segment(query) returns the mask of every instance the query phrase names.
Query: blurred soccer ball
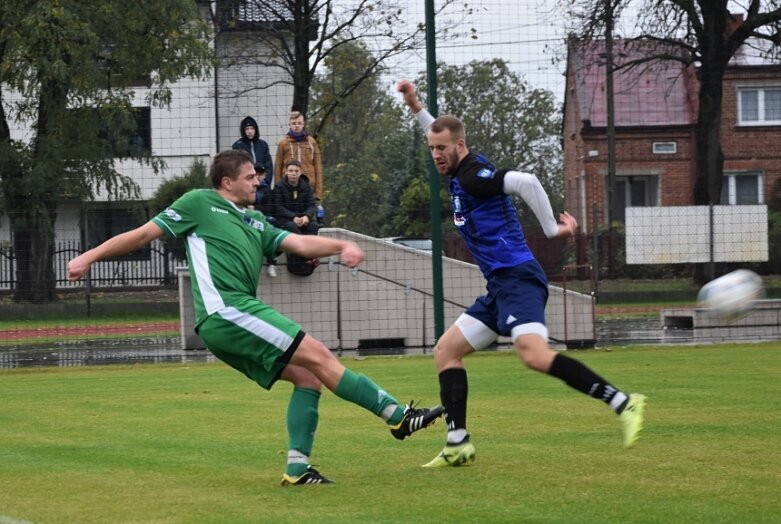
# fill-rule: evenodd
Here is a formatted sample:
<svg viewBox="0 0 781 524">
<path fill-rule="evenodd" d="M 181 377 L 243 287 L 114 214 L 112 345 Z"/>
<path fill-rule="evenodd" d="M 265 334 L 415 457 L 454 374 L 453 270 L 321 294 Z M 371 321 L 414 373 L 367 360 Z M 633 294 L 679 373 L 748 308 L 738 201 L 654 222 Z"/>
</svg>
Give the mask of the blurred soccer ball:
<svg viewBox="0 0 781 524">
<path fill-rule="evenodd" d="M 739 269 L 715 279 L 704 285 L 699 292 L 697 297 L 698 307 L 706 309 L 708 315 L 716 318 L 734 320 L 748 313 L 754 306 L 756 301 L 764 298 L 764 289 L 761 277 L 752 271 L 744 269 Z"/>
</svg>

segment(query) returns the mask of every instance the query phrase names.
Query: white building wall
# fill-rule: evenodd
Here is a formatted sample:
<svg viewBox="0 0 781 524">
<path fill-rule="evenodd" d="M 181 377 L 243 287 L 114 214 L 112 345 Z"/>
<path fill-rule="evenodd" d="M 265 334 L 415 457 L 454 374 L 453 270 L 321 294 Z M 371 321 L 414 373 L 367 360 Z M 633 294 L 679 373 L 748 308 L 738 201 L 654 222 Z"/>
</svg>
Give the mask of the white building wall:
<svg viewBox="0 0 781 524">
<path fill-rule="evenodd" d="M 288 129 L 287 123 L 292 99 L 292 85 L 282 84 L 262 90 L 250 88 L 272 84 L 284 78 L 283 70 L 256 65 L 237 65 L 235 61 L 225 59 L 216 74 L 218 81 L 215 87 L 215 75 L 202 79 L 185 79 L 173 85 L 170 107 L 152 107 L 148 99 L 150 90 L 142 87 L 136 89 L 132 100 L 135 107 L 150 107 L 152 155 L 164 161 L 165 168 L 157 174 L 151 167 L 136 161 L 118 159 L 115 166 L 118 172 L 131 177 L 140 187 L 140 200 L 149 200 L 164 180 L 183 175 L 197 158 L 208 166 L 211 158 L 218 151 L 228 149 L 239 136 L 239 122 L 247 115 L 258 120 L 260 136 L 269 143 L 273 159 L 277 142 Z M 56 241 L 79 239 L 79 205 L 75 203 L 63 203 L 58 211 Z M 240 33 L 230 33 L 219 38 L 218 55 L 225 57 L 232 56 L 250 40 Z M 29 142 L 33 138 L 32 120 L 10 120 L 12 139 Z M 8 217 L 3 214 L 0 218 L 0 243 L 11 239 Z M 17 94 L 4 92 L 4 100 L 7 112 L 11 115 L 10 107 L 21 99 Z M 104 202 L 110 199 L 104 190 L 96 194 L 95 202 Z"/>
<path fill-rule="evenodd" d="M 260 138 L 268 142 L 273 160 L 276 151 L 276 144 L 288 130 L 288 120 L 291 109 L 293 90 L 288 78 L 281 68 L 261 66 L 256 63 L 257 58 L 248 61 L 246 47 L 253 37 L 245 33 L 236 32 L 223 34 L 219 40 L 219 54 L 221 66 L 218 72 L 219 112 L 219 120 L 218 125 L 220 150 L 228 149 L 240 136 L 239 124 L 244 117 L 251 116 L 258 122 Z"/>
</svg>

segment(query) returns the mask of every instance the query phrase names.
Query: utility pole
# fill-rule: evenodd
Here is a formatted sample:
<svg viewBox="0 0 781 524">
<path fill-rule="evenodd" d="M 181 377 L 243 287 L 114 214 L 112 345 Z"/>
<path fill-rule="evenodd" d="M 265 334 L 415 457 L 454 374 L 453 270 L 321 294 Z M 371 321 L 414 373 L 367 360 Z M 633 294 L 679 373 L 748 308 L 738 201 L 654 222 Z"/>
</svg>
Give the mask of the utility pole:
<svg viewBox="0 0 781 524">
<path fill-rule="evenodd" d="M 432 157 L 428 155 L 430 197 L 431 231 L 432 241 L 432 277 L 434 317 L 434 337 L 437 341 L 444 332 L 444 302 L 441 230 L 441 218 L 440 177 L 433 163 Z M 434 0 L 426 0 L 425 7 L 427 63 L 428 103 L 429 110 L 434 117 L 438 116 L 437 97 L 436 42 L 434 20 Z"/>
<path fill-rule="evenodd" d="M 607 194 L 608 198 L 607 207 L 608 228 L 612 232 L 614 220 L 618 214 L 616 207 L 616 155 L 615 132 L 614 96 L 613 73 L 614 68 L 613 55 L 613 0 L 605 0 L 606 4 L 605 19 L 605 43 L 607 122 L 608 171 L 607 182 Z"/>
</svg>

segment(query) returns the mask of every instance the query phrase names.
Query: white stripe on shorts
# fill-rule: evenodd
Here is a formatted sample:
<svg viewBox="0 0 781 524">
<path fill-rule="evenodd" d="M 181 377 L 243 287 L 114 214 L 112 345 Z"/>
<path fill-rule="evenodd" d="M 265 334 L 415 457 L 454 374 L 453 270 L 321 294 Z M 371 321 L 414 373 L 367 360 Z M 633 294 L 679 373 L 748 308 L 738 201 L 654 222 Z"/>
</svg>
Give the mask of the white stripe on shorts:
<svg viewBox="0 0 781 524">
<path fill-rule="evenodd" d="M 460 330 L 462 334 L 473 349 L 478 350 L 485 348 L 497 339 L 499 335 L 479 320 L 463 312 L 454 323 Z"/>
<path fill-rule="evenodd" d="M 263 339 L 277 347 L 283 351 L 287 351 L 293 342 L 294 338 L 270 324 L 252 315 L 243 312 L 233 307 L 225 307 L 217 312 L 222 318 L 237 325 Z"/>
<path fill-rule="evenodd" d="M 512 342 L 514 342 L 519 336 L 529 334 L 536 334 L 542 337 L 547 343 L 549 334 L 547 327 L 543 323 L 533 322 L 531 323 L 527 323 L 514 326 L 511 331 Z"/>
</svg>

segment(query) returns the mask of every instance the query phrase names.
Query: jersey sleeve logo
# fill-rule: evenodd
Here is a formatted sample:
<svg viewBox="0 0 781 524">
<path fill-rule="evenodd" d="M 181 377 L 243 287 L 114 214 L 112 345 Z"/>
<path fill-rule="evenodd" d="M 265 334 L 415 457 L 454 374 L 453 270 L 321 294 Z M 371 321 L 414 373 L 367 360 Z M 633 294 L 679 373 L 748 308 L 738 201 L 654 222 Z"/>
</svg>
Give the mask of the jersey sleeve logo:
<svg viewBox="0 0 781 524">
<path fill-rule="evenodd" d="M 493 179 L 495 174 L 495 171 L 491 169 L 486 168 L 482 168 L 477 174 L 477 177 L 484 179 Z"/>
<path fill-rule="evenodd" d="M 167 208 L 164 212 L 164 214 L 174 221 L 177 222 L 182 220 L 182 218 L 177 212 L 170 208 Z"/>
<path fill-rule="evenodd" d="M 245 215 L 243 218 L 244 223 L 251 227 L 263 232 L 265 229 L 263 222 L 257 220 L 251 217 Z"/>
</svg>

